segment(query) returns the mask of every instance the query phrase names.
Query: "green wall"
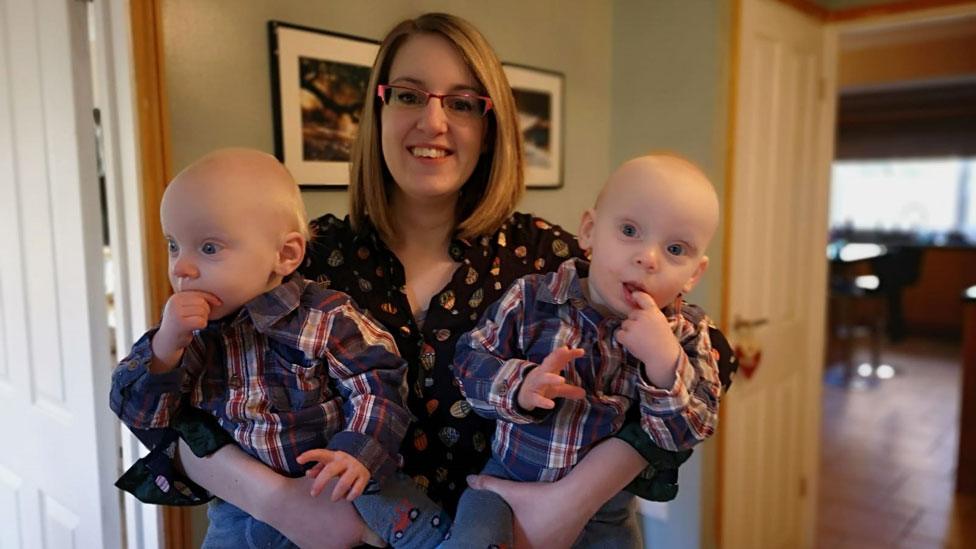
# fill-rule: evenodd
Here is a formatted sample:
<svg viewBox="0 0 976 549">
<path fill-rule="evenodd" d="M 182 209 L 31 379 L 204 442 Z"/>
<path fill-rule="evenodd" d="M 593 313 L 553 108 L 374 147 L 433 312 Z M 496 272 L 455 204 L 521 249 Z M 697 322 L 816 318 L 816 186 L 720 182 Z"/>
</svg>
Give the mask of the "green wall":
<svg viewBox="0 0 976 549">
<path fill-rule="evenodd" d="M 582 211 L 589 205 L 609 170 L 612 3 L 600 1 L 521 1 L 517 0 L 471 1 L 407 1 L 359 0 L 355 2 L 327 0 L 206 0 L 170 0 L 162 3 L 166 78 L 171 120 L 173 168 L 177 171 L 213 148 L 244 145 L 274 153 L 274 137 L 270 90 L 270 71 L 266 22 L 272 19 L 379 40 L 397 21 L 429 11 L 448 11 L 471 20 L 486 35 L 503 61 L 545 68 L 565 73 L 564 187 L 557 190 L 530 190 L 520 206 L 576 232 Z M 328 212 L 343 214 L 347 211 L 345 191 L 305 191 L 304 196 L 310 215 L 315 216 Z"/>
<path fill-rule="evenodd" d="M 731 10 L 728 2 L 718 0 L 674 1 L 618 0 L 615 4 L 613 21 L 612 130 L 611 164 L 616 165 L 631 157 L 654 150 L 670 150 L 683 155 L 700 165 L 712 181 L 721 197 L 725 194 L 725 171 L 728 86 L 728 45 L 730 41 Z M 707 307 L 715 318 L 719 318 L 723 235 L 718 233 L 707 251 L 711 261 L 704 278 L 692 296 L 693 300 Z"/>
<path fill-rule="evenodd" d="M 611 163 L 615 165 L 633 156 L 660 149 L 669 150 L 683 155 L 700 165 L 712 181 L 724 204 L 727 141 L 729 53 L 731 38 L 731 2 L 720 0 L 681 1 L 677 0 L 619 0 L 614 3 L 613 26 L 613 46 Z M 706 441 L 680 470 L 678 498 L 667 506 L 666 517 L 643 517 L 644 534 L 654 547 L 686 549 L 715 546 L 712 523 L 715 489 L 713 476 L 715 453 L 711 444 Z M 709 248 L 710 265 L 702 281 L 690 296 L 690 300 L 704 306 L 715 319 L 720 317 L 723 234 L 717 234 Z"/>
</svg>

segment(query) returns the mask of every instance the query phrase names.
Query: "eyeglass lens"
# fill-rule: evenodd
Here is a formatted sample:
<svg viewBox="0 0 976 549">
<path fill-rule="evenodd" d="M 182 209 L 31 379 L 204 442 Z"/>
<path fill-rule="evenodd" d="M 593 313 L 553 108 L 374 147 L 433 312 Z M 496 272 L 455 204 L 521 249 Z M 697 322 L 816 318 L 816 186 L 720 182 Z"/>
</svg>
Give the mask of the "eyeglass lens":
<svg viewBox="0 0 976 549">
<path fill-rule="evenodd" d="M 443 108 L 447 113 L 469 118 L 480 118 L 488 112 L 487 99 L 475 96 L 450 94 L 441 96 L 436 96 L 424 91 L 406 87 L 396 86 L 384 86 L 381 91 L 385 104 L 396 107 L 416 109 L 426 106 L 432 97 L 439 97 Z"/>
</svg>

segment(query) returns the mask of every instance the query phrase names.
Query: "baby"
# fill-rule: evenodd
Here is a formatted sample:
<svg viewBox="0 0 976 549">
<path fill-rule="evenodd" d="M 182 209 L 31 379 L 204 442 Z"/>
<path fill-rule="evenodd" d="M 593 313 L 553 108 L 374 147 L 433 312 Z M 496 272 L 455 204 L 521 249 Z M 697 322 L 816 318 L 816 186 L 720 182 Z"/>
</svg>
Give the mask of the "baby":
<svg viewBox="0 0 976 549">
<path fill-rule="evenodd" d="M 272 156 L 254 150 L 228 149 L 209 154 L 176 176 L 166 189 L 161 206 L 161 221 L 169 252 L 169 277 L 174 293 L 166 303 L 160 325 L 143 336 L 112 374 L 111 407 L 127 426 L 137 431 L 174 426 L 177 417 L 192 407 L 212 414 L 240 447 L 277 471 L 292 476 L 302 476 L 308 463 L 315 462 L 313 493 L 318 493 L 333 479 L 332 500 L 345 498 L 358 507 L 372 505 L 369 496 L 361 496 L 372 479 L 381 485 L 404 481 L 396 474 L 398 451 L 411 417 L 404 406 L 406 364 L 399 356 L 392 336 L 358 309 L 348 296 L 294 274 L 303 259 L 309 234 L 300 190 L 286 169 Z M 282 535 L 227 502 L 218 501 L 209 509 L 210 524 L 204 546 L 245 546 L 244 539 L 272 544 L 286 543 Z M 441 511 L 427 501 L 407 502 L 409 510 L 441 517 Z M 443 538 L 440 518 L 427 525 L 432 540 Z M 192 448 L 197 455 L 211 454 L 216 448 Z M 163 491 L 181 488 L 162 485 Z M 191 447 L 195 440 L 184 435 Z"/>
<path fill-rule="evenodd" d="M 580 245 L 591 253 L 591 260 L 567 259 L 555 273 L 522 277 L 484 316 L 478 326 L 459 340 L 454 369 L 467 400 L 477 414 L 497 421 L 490 460 L 482 473 L 522 481 L 553 481 L 565 476 L 594 445 L 619 431 L 632 404 L 639 409 L 642 428 L 658 448 L 674 451 L 689 449 L 714 433 L 722 384 L 709 336 L 710 321 L 700 308 L 684 303 L 682 297 L 698 283 L 709 263 L 705 251 L 718 225 L 720 204 L 707 177 L 689 161 L 670 155 L 650 155 L 627 161 L 611 175 L 592 208 L 583 214 L 579 236 Z M 498 532 L 511 532 L 511 510 L 492 492 L 468 489 L 462 497 L 451 539 L 500 541 Z M 623 492 L 605 505 L 593 520 L 629 504 L 631 496 Z M 468 514 L 480 517 L 477 526 Z"/>
</svg>

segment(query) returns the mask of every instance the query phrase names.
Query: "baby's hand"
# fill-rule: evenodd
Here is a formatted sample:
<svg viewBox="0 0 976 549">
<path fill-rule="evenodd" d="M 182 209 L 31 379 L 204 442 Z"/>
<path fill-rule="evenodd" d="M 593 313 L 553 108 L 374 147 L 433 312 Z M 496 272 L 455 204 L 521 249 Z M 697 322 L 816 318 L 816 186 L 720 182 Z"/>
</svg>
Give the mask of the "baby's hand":
<svg viewBox="0 0 976 549">
<path fill-rule="evenodd" d="M 328 481 L 335 477 L 337 480 L 331 496 L 331 501 L 337 501 L 344 497 L 347 501 L 351 501 L 362 494 L 371 476 L 367 468 L 357 459 L 351 455 L 342 451 L 334 451 L 323 449 L 313 449 L 305 452 L 298 456 L 297 461 L 300 465 L 311 462 L 317 462 L 315 466 L 306 471 L 306 475 L 316 477 L 310 493 L 314 497 L 321 493 Z"/>
<path fill-rule="evenodd" d="M 160 370 L 170 370 L 178 364 L 186 347 L 191 343 L 194 330 L 205 328 L 212 308 L 221 305 L 220 299 L 209 293 L 197 291 L 181 291 L 171 296 L 165 306 L 160 327 L 153 337 L 151 345 L 154 358 L 153 365 L 163 366 Z"/>
<path fill-rule="evenodd" d="M 624 346 L 626 350 L 644 363 L 645 373 L 654 385 L 661 388 L 669 388 L 673 385 L 676 360 L 681 350 L 665 316 L 651 296 L 645 292 L 635 291 L 631 295 L 640 308 L 632 310 L 628 316 L 622 323 L 616 334 L 617 341 Z"/>
<path fill-rule="evenodd" d="M 570 362 L 584 355 L 584 351 L 580 349 L 570 349 L 565 346 L 554 350 L 546 357 L 540 365 L 532 369 L 526 376 L 521 385 L 517 399 L 519 407 L 529 412 L 536 408 L 551 409 L 555 407 L 554 399 L 559 397 L 577 400 L 585 397 L 584 388 L 566 383 L 565 378 L 559 374 Z"/>
</svg>

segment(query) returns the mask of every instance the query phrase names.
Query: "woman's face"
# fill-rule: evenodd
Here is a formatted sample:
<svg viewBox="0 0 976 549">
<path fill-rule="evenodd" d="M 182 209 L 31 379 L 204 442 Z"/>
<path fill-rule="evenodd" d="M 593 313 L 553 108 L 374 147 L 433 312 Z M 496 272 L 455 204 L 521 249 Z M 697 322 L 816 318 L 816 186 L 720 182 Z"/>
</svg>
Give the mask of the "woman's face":
<svg viewBox="0 0 976 549">
<path fill-rule="evenodd" d="M 406 109 L 389 106 L 381 106 L 381 137 L 383 157 L 396 184 L 395 193 L 414 199 L 425 200 L 456 196 L 475 168 L 482 150 L 487 120 L 483 118 L 460 117 L 445 111 L 440 100 L 432 97 L 424 108 Z M 395 55 L 386 84 L 413 88 L 436 94 L 468 94 L 483 95 L 477 81 L 455 48 L 447 39 L 435 34 L 420 34 L 408 38 Z"/>
</svg>

